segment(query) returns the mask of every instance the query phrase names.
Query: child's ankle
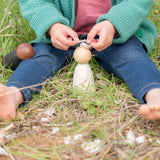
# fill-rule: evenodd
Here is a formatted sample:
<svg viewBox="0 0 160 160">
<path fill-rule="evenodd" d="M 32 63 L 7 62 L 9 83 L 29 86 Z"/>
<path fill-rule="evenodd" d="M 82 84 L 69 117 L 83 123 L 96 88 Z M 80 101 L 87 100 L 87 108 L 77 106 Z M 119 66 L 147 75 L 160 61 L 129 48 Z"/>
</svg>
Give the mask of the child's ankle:
<svg viewBox="0 0 160 160">
<path fill-rule="evenodd" d="M 14 87 L 10 87 L 10 89 L 13 93 L 15 97 L 15 100 L 17 104 L 18 105 L 24 102 L 24 97 L 22 93 L 18 88 Z"/>
<path fill-rule="evenodd" d="M 155 102 L 153 101 L 156 100 L 156 96 L 159 100 L 160 96 L 159 98 L 160 92 L 160 88 L 156 88 L 154 89 L 150 89 L 152 90 L 148 91 L 144 97 L 144 99 L 147 103 L 151 102 Z"/>
</svg>

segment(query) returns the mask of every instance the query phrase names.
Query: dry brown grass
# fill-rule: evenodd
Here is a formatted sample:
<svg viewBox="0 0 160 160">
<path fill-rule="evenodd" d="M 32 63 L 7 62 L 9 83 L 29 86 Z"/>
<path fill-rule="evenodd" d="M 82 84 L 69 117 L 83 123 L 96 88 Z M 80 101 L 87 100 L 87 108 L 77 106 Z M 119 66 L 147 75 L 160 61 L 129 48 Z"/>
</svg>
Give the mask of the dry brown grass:
<svg viewBox="0 0 160 160">
<path fill-rule="evenodd" d="M 138 110 L 140 105 L 137 100 L 133 98 L 127 87 L 122 81 L 107 73 L 94 63 L 90 63 L 94 73 L 96 88 L 96 93 L 92 94 L 85 94 L 79 93 L 73 89 L 71 85 L 74 68 L 76 64 L 74 62 L 65 68 L 53 79 L 48 82 L 48 86 L 43 88 L 42 92 L 38 95 L 24 108 L 18 109 L 17 114 L 17 119 L 12 122 L 0 122 L 0 146 L 8 152 L 8 156 L 0 156 L 0 159 L 5 160 L 30 160 L 34 159 L 41 160 L 120 160 L 160 160 L 160 121 L 150 121 L 146 120 L 140 115 Z M 13 15 L 10 15 L 2 19 L 4 23 L 0 29 L 0 42 L 1 40 L 0 50 L 1 56 L 11 50 L 21 41 L 30 40 L 32 34 L 28 35 L 28 31 L 23 30 L 27 22 L 25 22 L 21 19 L 22 24 L 16 24 L 19 17 L 17 12 Z M 91 154 L 81 146 L 85 142 L 92 142 L 97 139 L 102 140 L 98 151 Z M 159 31 L 160 31 L 158 23 L 160 13 L 154 10 L 160 9 L 159 0 L 156 0 L 149 17 L 154 21 Z M 133 133 L 135 137 L 143 136 L 146 140 L 142 143 L 135 142 L 131 144 L 126 141 L 128 132 Z M 159 68 L 159 63 L 160 45 L 158 40 L 152 55 L 152 57 Z M 13 71 L 7 70 L 1 66 L 0 72 L 1 78 L 1 82 L 5 83 Z M 17 11 L 17 5 L 16 1 L 10 1 L 12 5 L 7 7 L 9 8 L 12 6 L 11 10 L 15 9 Z M 64 137 L 71 136 L 70 144 L 66 145 Z M 56 127 L 60 128 L 58 132 L 52 134 L 52 130 Z M 77 140 L 73 140 L 74 136 L 81 135 L 82 137 Z M 2 6 L 7 6 L 7 1 L 2 0 Z M 8 25 L 8 21 L 11 16 L 13 24 Z M 26 35 L 25 40 L 17 35 Z M 101 73 L 100 77 L 96 77 L 96 73 Z M 16 25 L 17 25 L 22 29 L 16 30 Z M 50 115 L 47 114 L 48 109 L 51 109 Z M 42 121 L 42 118 L 47 118 L 47 121 Z M 11 128 L 5 128 L 9 126 Z"/>
</svg>

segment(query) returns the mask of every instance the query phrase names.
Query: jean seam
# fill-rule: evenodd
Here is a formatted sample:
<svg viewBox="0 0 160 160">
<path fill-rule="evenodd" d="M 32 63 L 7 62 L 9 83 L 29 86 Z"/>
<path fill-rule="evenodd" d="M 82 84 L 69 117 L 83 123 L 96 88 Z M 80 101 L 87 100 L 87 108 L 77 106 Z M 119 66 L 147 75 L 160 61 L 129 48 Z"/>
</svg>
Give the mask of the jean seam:
<svg viewBox="0 0 160 160">
<path fill-rule="evenodd" d="M 115 69 L 112 67 L 112 65 L 108 65 L 110 69 L 111 68 L 114 71 L 114 73 L 118 73 L 117 75 L 120 75 L 120 72 L 116 69 L 116 72 Z M 144 59 L 144 58 L 140 58 L 135 60 L 129 60 L 125 62 L 123 65 L 125 65 L 126 63 L 129 63 L 129 62 L 139 61 L 140 59 Z M 120 76 L 118 76 L 120 78 L 125 81 L 124 79 L 121 78 Z M 118 67 L 119 69 L 120 67 Z M 121 65 L 122 65 L 122 64 Z M 116 75 L 116 74 L 115 74 Z"/>
<path fill-rule="evenodd" d="M 160 86 L 160 83 L 156 82 L 152 83 L 151 83 L 145 86 L 139 91 L 137 95 L 138 95 L 138 98 L 139 96 L 144 90 L 150 86 L 157 84 L 159 84 Z"/>
</svg>

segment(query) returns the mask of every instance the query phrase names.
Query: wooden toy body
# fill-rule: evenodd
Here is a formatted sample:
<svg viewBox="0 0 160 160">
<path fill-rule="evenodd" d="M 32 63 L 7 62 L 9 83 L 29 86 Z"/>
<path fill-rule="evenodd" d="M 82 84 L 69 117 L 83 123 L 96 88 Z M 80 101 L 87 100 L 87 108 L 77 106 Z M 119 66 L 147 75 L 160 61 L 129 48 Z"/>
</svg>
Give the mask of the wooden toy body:
<svg viewBox="0 0 160 160">
<path fill-rule="evenodd" d="M 94 91 L 94 80 L 91 68 L 90 67 L 88 64 L 88 63 L 84 64 L 77 64 L 77 65 L 74 71 L 73 78 L 73 85 L 74 85 L 82 89 L 82 90 L 86 90 L 86 89 L 90 91 Z"/>
<path fill-rule="evenodd" d="M 75 68 L 73 76 L 73 85 L 78 87 L 79 88 L 83 89 L 81 90 L 93 91 L 95 90 L 93 74 L 92 75 L 92 71 L 89 65 L 88 66 L 88 62 L 91 58 L 91 55 L 90 46 L 87 42 L 86 40 L 81 40 L 80 45 L 80 47 L 76 48 L 74 52 L 73 56 L 76 62 L 78 63 L 76 67 Z"/>
</svg>

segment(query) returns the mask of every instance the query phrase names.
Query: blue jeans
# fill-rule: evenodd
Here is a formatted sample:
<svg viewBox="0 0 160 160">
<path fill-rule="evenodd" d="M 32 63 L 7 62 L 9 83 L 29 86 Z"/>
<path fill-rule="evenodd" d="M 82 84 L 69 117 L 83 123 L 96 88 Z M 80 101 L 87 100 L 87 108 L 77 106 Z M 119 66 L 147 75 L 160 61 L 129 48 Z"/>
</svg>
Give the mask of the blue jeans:
<svg viewBox="0 0 160 160">
<path fill-rule="evenodd" d="M 100 52 L 95 50 L 93 51 L 94 57 L 99 64 L 107 71 L 114 74 L 116 76 L 125 81 L 132 93 L 134 97 L 136 97 L 141 103 L 145 103 L 144 99 L 144 95 L 150 90 L 154 88 L 160 88 L 160 73 L 155 64 L 151 61 L 146 52 L 142 44 L 136 36 L 132 36 L 128 41 L 122 44 L 113 44 L 106 49 Z M 22 61 L 9 80 L 6 86 L 14 86 L 18 88 L 27 87 L 21 90 L 24 96 L 25 100 L 25 104 L 32 99 L 32 95 L 40 92 L 42 85 L 32 86 L 38 84 L 39 84 L 45 81 L 50 77 L 53 77 L 56 73 L 59 70 L 65 66 L 70 58 L 72 58 L 74 49 L 77 47 L 75 46 L 71 47 L 66 51 L 61 50 L 57 49 L 50 44 L 45 44 L 40 42 L 34 45 L 35 54 L 33 58 Z"/>
</svg>

